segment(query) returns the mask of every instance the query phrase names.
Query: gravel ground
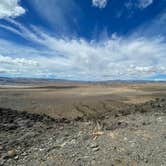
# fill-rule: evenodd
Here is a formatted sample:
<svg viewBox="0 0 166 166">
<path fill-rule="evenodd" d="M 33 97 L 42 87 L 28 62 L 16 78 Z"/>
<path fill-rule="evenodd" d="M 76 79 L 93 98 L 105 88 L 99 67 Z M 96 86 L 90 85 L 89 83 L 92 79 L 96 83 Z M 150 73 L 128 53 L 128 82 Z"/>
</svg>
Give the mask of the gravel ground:
<svg viewBox="0 0 166 166">
<path fill-rule="evenodd" d="M 78 118 L 72 121 L 65 119 L 54 119 L 44 115 L 39 115 L 23 112 L 19 112 L 7 109 L 0 109 L 0 165 L 9 166 L 38 166 L 36 165 L 45 166 L 89 166 L 93 165 L 96 166 L 100 165 L 109 166 L 166 166 L 166 99 L 163 98 L 137 105 L 132 104 L 115 111 L 110 111 L 100 116 L 91 118 Z"/>
</svg>

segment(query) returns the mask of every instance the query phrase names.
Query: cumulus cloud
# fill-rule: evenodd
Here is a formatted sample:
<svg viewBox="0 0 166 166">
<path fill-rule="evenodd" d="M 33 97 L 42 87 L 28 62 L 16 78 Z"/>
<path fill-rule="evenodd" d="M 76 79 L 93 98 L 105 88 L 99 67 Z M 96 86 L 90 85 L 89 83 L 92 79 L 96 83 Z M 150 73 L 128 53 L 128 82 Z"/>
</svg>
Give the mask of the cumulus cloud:
<svg viewBox="0 0 166 166">
<path fill-rule="evenodd" d="M 48 34 L 37 27 L 28 28 L 17 22 L 9 20 L 16 28 L 14 32 L 13 28 L 11 31 L 24 38 L 43 46 L 44 50 L 38 50 L 34 48 L 29 49 L 18 45 L 13 46 L 9 42 L 0 40 L 0 45 L 4 46 L 0 50 L 3 57 L 0 62 L 2 68 L 1 71 L 5 72 L 10 75 L 9 69 L 16 74 L 16 72 L 20 76 L 43 77 L 49 77 L 70 79 L 99 80 L 122 79 L 142 79 L 152 77 L 157 73 L 160 74 L 166 74 L 166 61 L 165 56 L 166 48 L 166 44 L 163 38 L 159 37 L 134 37 L 130 36 L 126 37 L 122 37 L 115 35 L 102 41 L 97 42 L 93 41 L 89 42 L 83 39 L 77 38 L 73 39 L 63 38 L 58 38 Z M 9 57 L 15 56 L 13 54 L 18 58 L 25 57 L 22 59 L 10 59 Z M 9 65 L 9 60 L 13 63 Z M 21 65 L 17 65 L 18 62 Z"/>
<path fill-rule="evenodd" d="M 93 6 L 101 8 L 105 8 L 107 4 L 108 0 L 92 0 L 92 2 Z"/>
<path fill-rule="evenodd" d="M 19 16 L 25 13 L 25 9 L 19 5 L 19 0 L 0 0 L 0 18 L 15 17 Z"/>
</svg>

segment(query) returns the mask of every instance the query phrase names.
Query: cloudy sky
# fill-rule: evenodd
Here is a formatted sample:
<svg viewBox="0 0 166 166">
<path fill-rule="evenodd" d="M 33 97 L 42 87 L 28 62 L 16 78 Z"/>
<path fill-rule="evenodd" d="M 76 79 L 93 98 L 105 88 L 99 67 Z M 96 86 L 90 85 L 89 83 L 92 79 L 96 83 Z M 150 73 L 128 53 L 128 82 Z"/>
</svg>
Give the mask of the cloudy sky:
<svg viewBox="0 0 166 166">
<path fill-rule="evenodd" d="M 166 80 L 166 0 L 60 0 L 0 0 L 0 77 L 23 77 L 46 78 L 81 80 L 89 80 L 93 81 L 100 80 L 116 80 L 114 79 L 131 80 L 143 79 L 150 80 Z"/>
</svg>

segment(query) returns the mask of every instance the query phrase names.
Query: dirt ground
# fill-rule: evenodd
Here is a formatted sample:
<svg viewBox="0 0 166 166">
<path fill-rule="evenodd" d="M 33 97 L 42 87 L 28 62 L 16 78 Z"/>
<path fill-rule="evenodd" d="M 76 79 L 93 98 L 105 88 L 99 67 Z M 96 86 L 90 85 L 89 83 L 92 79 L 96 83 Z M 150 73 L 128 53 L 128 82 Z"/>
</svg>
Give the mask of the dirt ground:
<svg viewBox="0 0 166 166">
<path fill-rule="evenodd" d="M 0 166 L 79 166 L 166 166 L 166 83 L 102 83 L 90 84 L 86 83 L 68 84 L 41 84 L 21 85 L 1 85 L 0 90 Z"/>
<path fill-rule="evenodd" d="M 86 114 L 96 114 L 106 112 L 122 105 L 124 105 L 120 103 L 142 103 L 148 101 L 157 97 L 162 97 L 166 96 L 166 83 L 53 83 L 50 84 L 42 83 L 29 84 L 31 85 L 26 84 L 16 85 L 0 85 L 0 107 L 5 108 L 10 108 L 15 110 L 32 112 L 33 113 L 45 113 L 50 116 L 56 118 L 62 118 L 73 119 L 84 116 Z"/>
</svg>

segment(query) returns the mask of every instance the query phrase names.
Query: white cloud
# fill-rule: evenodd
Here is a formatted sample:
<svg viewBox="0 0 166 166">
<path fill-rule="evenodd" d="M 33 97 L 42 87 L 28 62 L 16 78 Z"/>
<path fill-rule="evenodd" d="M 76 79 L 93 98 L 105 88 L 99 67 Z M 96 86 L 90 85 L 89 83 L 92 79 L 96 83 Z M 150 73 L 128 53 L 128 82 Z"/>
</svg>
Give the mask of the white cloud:
<svg viewBox="0 0 166 166">
<path fill-rule="evenodd" d="M 154 0 L 137 0 L 133 2 L 134 1 L 130 0 L 126 3 L 125 2 L 125 6 L 128 8 L 130 8 L 130 9 L 134 7 L 139 8 L 141 9 L 146 8 L 152 4 Z M 92 0 L 92 2 L 93 6 L 101 8 L 105 8 L 108 2 L 108 0 Z"/>
<path fill-rule="evenodd" d="M 0 18 L 12 17 L 16 17 L 21 15 L 25 13 L 25 9 L 19 5 L 19 0 L 0 0 Z"/>
<path fill-rule="evenodd" d="M 0 64 L 14 65 L 19 66 L 27 66 L 25 65 L 33 66 L 37 66 L 38 64 L 36 61 L 30 60 L 23 58 L 14 58 L 6 56 L 4 56 L 0 55 Z"/>
<path fill-rule="evenodd" d="M 160 74 L 166 74 L 166 58 L 165 60 L 166 44 L 163 38 L 159 37 L 131 37 L 133 36 L 125 37 L 119 37 L 115 35 L 102 41 L 97 42 L 93 41 L 89 42 L 83 39 L 77 39 L 57 38 L 47 33 L 36 27 L 27 28 L 15 21 L 8 20 L 18 28 L 10 31 L 40 45 L 44 46 L 45 49 L 39 50 L 35 48 L 28 48 L 24 46 L 15 45 L 6 41 L 0 40 L 0 44 L 1 46 L 0 51 L 3 56 L 2 60 L 0 62 L 3 74 L 6 68 L 6 74 L 16 73 L 20 76 L 41 77 L 49 77 L 74 79 L 95 80 L 122 79 L 140 79 L 152 77 L 157 73 Z M 12 62 L 12 64 L 8 64 L 8 60 Z M 10 59 L 9 57 L 14 57 L 12 56 L 18 57 Z M 21 65 L 17 65 L 18 62 Z"/>
<path fill-rule="evenodd" d="M 105 8 L 107 4 L 108 0 L 92 0 L 92 2 L 93 6 L 101 8 Z"/>
<path fill-rule="evenodd" d="M 130 9 L 135 8 L 144 9 L 148 7 L 153 4 L 153 1 L 155 0 L 138 0 L 134 1 L 130 0 L 126 3 L 125 4 L 126 8 Z"/>
<path fill-rule="evenodd" d="M 153 3 L 153 0 L 139 0 L 138 7 L 141 8 L 145 8 L 149 6 Z"/>
<path fill-rule="evenodd" d="M 25 77 L 31 76 L 31 71 L 33 76 L 34 75 L 35 77 L 35 69 L 36 71 L 38 67 L 38 63 L 34 60 L 33 60 L 26 58 L 17 58 L 6 56 L 4 56 L 0 55 L 0 74 L 4 74 L 7 75 L 5 74 L 12 76 L 21 76 L 25 75 Z M 29 74 L 28 75 L 28 71 L 30 72 Z"/>
<path fill-rule="evenodd" d="M 40 16 L 44 19 L 44 21 L 53 27 L 57 34 L 59 31 L 59 33 L 63 32 L 63 34 L 67 32 L 69 32 L 73 30 L 73 26 L 75 26 L 76 22 L 73 20 L 77 20 L 74 18 L 79 18 L 81 15 L 81 8 L 77 4 L 75 0 L 28 0 L 28 2 L 32 7 L 38 14 Z"/>
<path fill-rule="evenodd" d="M 153 19 L 147 22 L 146 22 L 140 26 L 135 29 L 133 33 L 133 37 L 144 36 L 147 38 L 151 38 L 151 36 L 155 36 L 157 37 L 159 36 L 166 39 L 166 27 L 165 29 L 166 25 L 166 10 L 162 12 Z"/>
</svg>

